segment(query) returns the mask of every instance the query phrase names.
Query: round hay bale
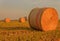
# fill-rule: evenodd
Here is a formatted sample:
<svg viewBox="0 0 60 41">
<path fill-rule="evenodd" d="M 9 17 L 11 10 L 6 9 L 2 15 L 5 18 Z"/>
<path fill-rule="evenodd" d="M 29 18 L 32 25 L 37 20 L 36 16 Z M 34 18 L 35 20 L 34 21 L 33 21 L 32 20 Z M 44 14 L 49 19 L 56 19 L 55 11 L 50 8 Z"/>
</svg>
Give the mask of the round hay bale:
<svg viewBox="0 0 60 41">
<path fill-rule="evenodd" d="M 10 18 L 5 18 L 5 22 L 7 23 L 11 21 Z"/>
<path fill-rule="evenodd" d="M 58 22 L 58 14 L 55 8 L 47 7 L 49 8 L 36 8 L 32 9 L 32 10 L 29 15 L 28 18 L 29 23 L 31 27 L 36 29 L 39 30 L 47 31 L 51 30 L 55 30 L 57 26 Z"/>
<path fill-rule="evenodd" d="M 18 20 L 23 23 L 26 22 L 26 18 L 24 17 L 22 17 Z"/>
</svg>

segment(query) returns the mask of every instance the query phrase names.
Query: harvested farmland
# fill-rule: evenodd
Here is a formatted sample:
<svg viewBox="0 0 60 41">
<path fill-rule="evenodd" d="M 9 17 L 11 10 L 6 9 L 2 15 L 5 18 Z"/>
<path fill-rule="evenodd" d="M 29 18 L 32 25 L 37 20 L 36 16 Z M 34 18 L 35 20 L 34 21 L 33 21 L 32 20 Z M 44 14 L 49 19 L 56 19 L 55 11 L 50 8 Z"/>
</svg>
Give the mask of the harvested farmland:
<svg viewBox="0 0 60 41">
<path fill-rule="evenodd" d="M 9 22 L 4 22 L 2 19 L 0 22 L 0 27 L 5 27 L 3 28 L 8 27 L 14 28 L 13 27 L 15 28 L 16 27 L 30 27 L 28 21 L 26 21 L 22 23 L 17 20 L 12 20 Z"/>
<path fill-rule="evenodd" d="M 44 32 L 35 30 L 31 28 L 26 28 L 25 26 L 22 28 L 14 29 L 16 28 L 9 29 L 9 26 L 8 28 L 2 27 L 4 28 L 0 28 L 0 41 L 59 41 L 60 39 L 60 30 L 56 29 L 55 31 L 50 31 Z M 24 24 L 22 25 L 26 24 L 26 22 L 21 24 Z M 59 24 L 58 26 L 60 26 Z M 14 23 L 15 23 L 15 22 L 14 21 Z M 27 23 L 28 23 L 28 22 L 27 21 Z M 59 21 L 59 23 L 60 23 L 60 22 Z M 1 24 L 0 23 L 0 25 L 1 25 Z"/>
<path fill-rule="evenodd" d="M 11 20 L 8 18 L 7 17 L 5 21 L 0 21 L 0 41 L 60 41 L 60 29 L 59 31 L 60 27 L 60 21 L 58 22 L 58 15 L 57 11 L 53 8 L 36 8 L 32 10 L 29 16 L 28 21 L 26 21 L 24 17 L 19 20 L 21 21 L 17 20 Z M 58 24 L 58 27 L 57 25 Z"/>
</svg>

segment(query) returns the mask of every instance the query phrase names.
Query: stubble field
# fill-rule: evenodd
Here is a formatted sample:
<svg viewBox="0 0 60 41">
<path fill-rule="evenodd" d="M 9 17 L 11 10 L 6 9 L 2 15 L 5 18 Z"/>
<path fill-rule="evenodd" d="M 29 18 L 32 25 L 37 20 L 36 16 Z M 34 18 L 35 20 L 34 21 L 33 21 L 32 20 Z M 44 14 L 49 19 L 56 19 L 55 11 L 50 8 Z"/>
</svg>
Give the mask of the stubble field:
<svg viewBox="0 0 60 41">
<path fill-rule="evenodd" d="M 11 21 L 10 23 L 6 23 L 2 21 L 0 21 L 0 41 L 60 41 L 60 19 L 56 30 L 54 31 L 50 31 L 46 32 L 40 31 L 35 30 L 30 27 L 28 22 L 27 21 L 24 23 L 23 23 L 16 21 Z"/>
</svg>

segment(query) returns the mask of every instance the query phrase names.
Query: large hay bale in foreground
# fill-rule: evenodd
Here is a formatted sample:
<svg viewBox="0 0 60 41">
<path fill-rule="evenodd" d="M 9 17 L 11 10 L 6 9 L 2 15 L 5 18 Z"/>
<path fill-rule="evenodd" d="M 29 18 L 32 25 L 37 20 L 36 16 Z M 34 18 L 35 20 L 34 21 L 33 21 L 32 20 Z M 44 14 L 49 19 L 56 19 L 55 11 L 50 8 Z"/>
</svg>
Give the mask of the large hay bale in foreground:
<svg viewBox="0 0 60 41">
<path fill-rule="evenodd" d="M 56 10 L 56 9 L 48 7 L 49 8 L 34 8 L 30 13 L 28 17 L 29 23 L 31 27 L 36 29 L 39 30 L 47 31 L 51 30 L 55 30 L 57 26 L 58 22 L 58 14 Z"/>
</svg>

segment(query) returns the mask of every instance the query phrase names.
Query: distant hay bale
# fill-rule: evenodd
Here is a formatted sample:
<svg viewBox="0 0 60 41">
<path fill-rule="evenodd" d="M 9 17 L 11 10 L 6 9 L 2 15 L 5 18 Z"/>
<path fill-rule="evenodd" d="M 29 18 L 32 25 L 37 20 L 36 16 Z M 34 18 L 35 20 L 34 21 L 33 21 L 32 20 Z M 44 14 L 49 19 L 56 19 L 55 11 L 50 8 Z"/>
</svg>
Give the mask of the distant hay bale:
<svg viewBox="0 0 60 41">
<path fill-rule="evenodd" d="M 26 17 L 21 17 L 19 20 L 19 22 L 23 22 L 22 23 L 26 22 L 27 18 L 26 20 Z"/>
<path fill-rule="evenodd" d="M 5 21 L 7 23 L 11 21 L 10 18 L 5 18 L 4 22 Z"/>
<path fill-rule="evenodd" d="M 39 30 L 47 31 L 52 30 L 56 30 L 56 29 L 58 22 L 58 14 L 55 8 L 48 7 L 46 8 L 36 8 L 32 9 L 32 10 L 29 15 L 28 18 L 29 23 L 32 28 Z"/>
</svg>

